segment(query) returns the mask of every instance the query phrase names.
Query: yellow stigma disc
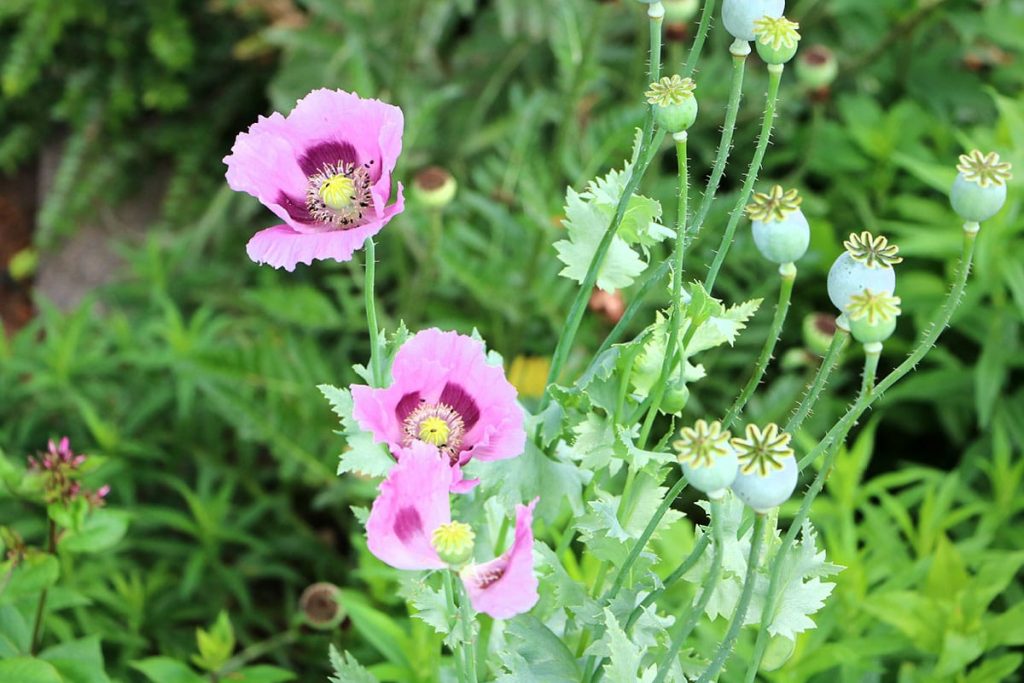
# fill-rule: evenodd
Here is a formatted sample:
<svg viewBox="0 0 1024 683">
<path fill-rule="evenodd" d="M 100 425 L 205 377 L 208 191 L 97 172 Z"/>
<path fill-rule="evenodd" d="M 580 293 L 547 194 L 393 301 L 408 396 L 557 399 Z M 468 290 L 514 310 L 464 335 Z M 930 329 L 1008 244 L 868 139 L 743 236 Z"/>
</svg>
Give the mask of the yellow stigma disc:
<svg viewBox="0 0 1024 683">
<path fill-rule="evenodd" d="M 456 521 L 441 525 L 431 533 L 431 545 L 445 561 L 459 563 L 468 558 L 472 552 L 475 536 L 471 527 L 467 524 Z"/>
<path fill-rule="evenodd" d="M 448 423 L 440 417 L 428 417 L 420 423 L 418 436 L 420 440 L 435 446 L 441 446 L 446 444 L 448 440 L 450 429 Z"/>
<path fill-rule="evenodd" d="M 321 198 L 327 206 L 333 209 L 342 209 L 348 207 L 351 203 L 355 189 L 355 185 L 352 179 L 343 175 L 334 175 L 323 182 L 319 189 L 319 193 Z"/>
</svg>

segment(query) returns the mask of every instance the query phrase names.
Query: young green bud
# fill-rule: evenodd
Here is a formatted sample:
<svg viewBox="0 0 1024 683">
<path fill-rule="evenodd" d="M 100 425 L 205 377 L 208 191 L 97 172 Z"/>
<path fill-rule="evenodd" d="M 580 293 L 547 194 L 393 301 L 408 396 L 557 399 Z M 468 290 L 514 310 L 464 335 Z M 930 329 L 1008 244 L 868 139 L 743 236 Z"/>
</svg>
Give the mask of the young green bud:
<svg viewBox="0 0 1024 683">
<path fill-rule="evenodd" d="M 819 356 L 824 356 L 831 344 L 837 330 L 835 315 L 819 312 L 808 314 L 804 319 L 802 325 L 803 342 L 807 349 Z"/>
<path fill-rule="evenodd" d="M 1007 194 L 1007 183 L 1012 177 L 1010 163 L 1000 161 L 999 155 L 995 152 L 984 155 L 978 150 L 974 150 L 969 154 L 960 155 L 957 168 L 959 172 L 951 189 L 950 197 L 952 206 L 958 215 L 966 221 L 978 223 L 992 217 L 1000 211 L 1005 202 Z"/>
<path fill-rule="evenodd" d="M 784 64 L 790 61 L 796 53 L 800 37 L 798 32 L 799 24 L 784 17 L 775 18 L 767 16 L 759 19 L 754 23 L 754 32 L 756 39 L 756 48 L 759 55 L 767 64 L 774 65 Z"/>
<path fill-rule="evenodd" d="M 698 105 L 693 93 L 696 86 L 695 82 L 690 78 L 683 78 L 677 75 L 669 77 L 663 77 L 656 83 L 652 83 L 646 93 L 647 102 L 654 107 L 655 121 L 668 132 L 673 134 L 685 131 L 694 123 L 698 112 Z"/>
</svg>

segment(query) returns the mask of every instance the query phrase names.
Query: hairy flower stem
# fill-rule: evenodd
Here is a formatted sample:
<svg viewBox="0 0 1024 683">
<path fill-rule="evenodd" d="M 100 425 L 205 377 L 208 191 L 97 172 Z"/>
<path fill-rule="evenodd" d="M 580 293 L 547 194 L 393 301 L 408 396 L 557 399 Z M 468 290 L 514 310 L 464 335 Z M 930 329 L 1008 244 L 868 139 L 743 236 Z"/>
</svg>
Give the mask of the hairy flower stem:
<svg viewBox="0 0 1024 683">
<path fill-rule="evenodd" d="M 722 550 L 724 546 L 724 533 L 721 518 L 721 499 L 714 499 L 710 501 L 711 507 L 711 522 L 714 545 L 711 567 L 703 583 L 703 587 L 697 601 L 691 605 L 685 619 L 680 619 L 672 633 L 669 648 L 658 666 L 658 673 L 654 683 L 662 683 L 672 667 L 684 642 L 696 626 L 719 582 L 722 566 Z"/>
<path fill-rule="evenodd" d="M 373 387 L 379 387 L 383 386 L 383 380 L 380 365 L 379 329 L 377 319 L 374 291 L 375 277 L 375 244 L 373 238 L 369 237 L 364 244 L 365 256 L 365 270 L 364 291 L 365 305 L 370 344 L 370 371 Z"/>
<path fill-rule="evenodd" d="M 442 575 L 447 614 L 454 618 L 458 618 L 456 609 L 455 590 L 453 578 L 453 572 L 448 570 L 443 570 Z M 455 661 L 457 678 L 460 683 L 466 683 L 465 661 L 465 657 L 462 651 L 465 647 L 465 643 L 459 652 L 453 652 Z"/>
<path fill-rule="evenodd" d="M 668 322 L 669 333 L 659 377 L 655 385 L 653 397 L 638 440 L 638 448 L 645 448 L 672 374 L 673 363 L 675 355 L 673 351 L 677 347 L 682 319 L 682 290 L 683 266 L 685 253 L 688 198 L 687 132 L 686 131 L 673 135 L 676 145 L 678 172 L 678 214 L 676 224 L 676 240 L 673 255 L 673 268 L 671 310 Z"/>
<path fill-rule="evenodd" d="M 688 77 L 692 75 L 695 70 L 700 57 L 710 28 L 712 15 L 716 4 L 716 0 L 705 0 L 696 37 L 688 56 L 683 71 L 683 76 Z"/>
<path fill-rule="evenodd" d="M 699 207 L 690 225 L 688 241 L 695 240 L 703 226 L 706 218 L 715 199 L 732 147 L 732 142 L 742 94 L 746 60 L 749 53 L 749 46 L 741 53 L 735 50 L 735 44 L 731 51 L 733 55 L 733 68 L 730 93 L 720 140 L 712 170 L 707 182 L 704 194 Z M 709 0 L 708 4 L 715 4 Z"/>
<path fill-rule="evenodd" d="M 696 683 L 707 683 L 716 677 L 721 670 L 732 651 L 740 630 L 744 622 L 752 597 L 757 574 L 760 552 L 765 533 L 765 515 L 758 513 L 755 518 L 752 535 L 746 573 L 740 597 L 735 609 L 728 629 L 716 652 L 715 657 L 700 677 Z"/>
<path fill-rule="evenodd" d="M 809 388 L 802 398 L 796 410 L 784 427 L 784 431 L 793 434 L 798 430 L 804 420 L 809 414 L 827 383 L 832 371 L 840 363 L 842 352 L 850 337 L 849 332 L 840 328 L 837 328 L 825 356 L 822 361 Z"/>
<path fill-rule="evenodd" d="M 728 411 L 722 422 L 724 429 L 729 429 L 749 401 L 763 377 L 778 341 L 789 309 L 791 296 L 797 272 L 795 265 L 790 263 L 780 267 L 780 284 L 778 300 L 772 324 L 754 368 L 752 375 Z"/>
<path fill-rule="evenodd" d="M 540 411 L 544 410 L 550 402 L 550 386 L 557 382 L 570 353 L 604 259 L 623 220 L 628 204 L 663 140 L 665 133 L 659 130 L 652 139 L 651 134 L 654 129 L 653 107 L 649 107 L 644 122 L 641 141 L 636 160 L 617 205 L 615 214 L 600 242 L 571 307 L 553 355 L 545 392 L 540 403 Z M 661 52 L 660 48 L 663 12 L 662 16 L 650 18 L 651 44 L 649 83 L 657 80 L 654 74 L 660 74 Z"/>
<path fill-rule="evenodd" d="M 477 683 L 477 662 L 473 637 L 473 629 L 474 617 L 467 592 L 460 582 L 452 582 L 456 584 L 460 613 L 460 617 L 464 641 L 460 648 L 465 661 L 466 683 Z"/>
<path fill-rule="evenodd" d="M 769 84 L 765 110 L 757 145 L 741 190 L 735 204 L 715 257 L 704 282 L 704 290 L 711 293 L 724 260 L 731 246 L 735 232 L 758 176 L 770 139 L 775 117 L 776 106 L 781 79 L 784 69 L 783 65 L 769 65 Z"/>
<path fill-rule="evenodd" d="M 661 78 L 661 62 L 662 42 L 663 24 L 665 12 L 664 6 L 660 1 L 648 5 L 650 48 L 649 83 L 655 83 Z"/>
<path fill-rule="evenodd" d="M 876 386 L 872 386 L 878 361 L 877 354 L 866 354 L 864 377 L 861 391 L 856 401 L 810 453 L 799 462 L 801 469 L 813 462 L 824 452 L 825 458 L 783 540 L 771 566 L 769 584 L 761 620 L 762 627 L 757 637 L 754 653 L 745 678 L 749 682 L 754 680 L 768 641 L 765 624 L 774 612 L 774 603 L 777 598 L 782 565 L 795 540 L 796 535 L 809 515 L 812 503 L 823 487 L 841 445 L 860 416 L 887 390 L 912 371 L 932 347 L 950 321 L 960 302 L 967 282 L 973 257 L 977 232 L 976 224 L 969 224 L 965 226 L 961 261 L 957 276 L 942 307 L 908 357 Z"/>
</svg>

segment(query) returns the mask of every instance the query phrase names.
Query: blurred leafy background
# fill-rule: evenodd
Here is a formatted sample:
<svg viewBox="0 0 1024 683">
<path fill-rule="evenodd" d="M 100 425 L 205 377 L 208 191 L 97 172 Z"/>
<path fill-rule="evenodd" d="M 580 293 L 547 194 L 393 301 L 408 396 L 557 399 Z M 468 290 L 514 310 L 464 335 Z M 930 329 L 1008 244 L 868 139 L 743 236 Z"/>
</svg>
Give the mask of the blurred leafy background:
<svg viewBox="0 0 1024 683">
<path fill-rule="evenodd" d="M 16 469 L 49 438 L 68 433 L 77 449 L 104 456 L 111 506 L 126 512 L 131 525 L 122 542 L 95 555 L 66 557 L 44 644 L 97 635 L 112 680 L 170 680 L 169 673 L 132 663 L 159 656 L 183 662 L 196 650 L 195 631 L 227 612 L 242 656 L 293 670 L 301 681 L 325 680 L 329 642 L 350 650 L 385 680 L 430 680 L 439 642 L 428 626 L 408 619 L 390 588 L 390 571 L 369 559 L 348 506 L 369 500 L 373 482 L 333 476 L 342 441 L 315 384 L 348 384 L 365 351 L 358 262 L 276 272 L 247 261 L 243 243 L 271 220 L 253 199 L 226 190 L 221 161 L 237 132 L 268 110 L 286 111 L 311 88 L 339 87 L 399 104 L 407 119 L 399 175 L 408 184 L 425 165 L 442 165 L 458 179 L 459 195 L 439 216 L 415 201 L 380 235 L 378 274 L 385 326 L 476 328 L 505 359 L 550 354 L 572 292 L 554 256 L 566 184 L 578 188 L 625 157 L 643 109 L 645 23 L 638 3 L 586 0 L 7 0 L 0 7 L 0 295 L 7 333 L 0 337 L 0 448 Z M 1022 509 L 1024 257 L 1021 181 L 1013 180 L 1009 204 L 981 233 L 973 282 L 952 328 L 914 376 L 886 396 L 844 455 L 813 515 L 832 560 L 846 567 L 832 600 L 774 681 L 1012 681 L 1024 642 Z M 801 188 L 813 227 L 811 250 L 803 263 L 780 359 L 749 411 L 760 420 L 777 419 L 798 395 L 814 366 L 797 324 L 805 314 L 828 309 L 823 276 L 846 235 L 868 227 L 892 236 L 902 247 L 899 293 L 907 313 L 882 362 L 895 365 L 941 297 L 959 250 L 959 226 L 945 199 L 957 154 L 974 147 L 995 150 L 1024 170 L 1024 0 L 790 0 L 787 15 L 800 21 L 804 45 L 827 44 L 840 61 L 839 77 L 828 92 L 811 92 L 790 75 L 784 80 L 780 118 L 761 180 Z M 68 306 L 48 298 L 41 274 L 94 222 L 127 201 L 145 205 L 145 220 L 115 225 L 84 251 L 111 251 L 112 276 Z M 688 267 L 700 278 L 753 146 L 766 79 L 763 67 L 751 57 L 731 169 Z M 703 116 L 690 136 L 691 170 L 704 177 L 716 146 L 731 64 L 723 31 L 714 31 L 696 80 Z M 706 357 L 709 376 L 686 410 L 720 412 L 755 355 L 770 314 L 763 310 L 735 347 Z M 769 270 L 742 229 L 719 286 L 727 300 L 771 295 Z M 342 585 L 349 621 L 324 634 L 297 625 L 298 594 L 316 580 Z M 806 447 L 845 406 L 857 380 L 852 360 L 798 437 Z M 0 522 L 40 546 L 46 519 L 0 488 Z M 19 653 L 19 625 L 35 602 L 0 592 L 0 657 Z M 667 154 L 643 190 L 673 207 L 674 163 Z M 694 26 L 682 22 L 666 46 L 667 70 L 681 63 Z M 581 345 L 594 349 L 611 323 L 594 313 L 586 320 Z"/>
</svg>

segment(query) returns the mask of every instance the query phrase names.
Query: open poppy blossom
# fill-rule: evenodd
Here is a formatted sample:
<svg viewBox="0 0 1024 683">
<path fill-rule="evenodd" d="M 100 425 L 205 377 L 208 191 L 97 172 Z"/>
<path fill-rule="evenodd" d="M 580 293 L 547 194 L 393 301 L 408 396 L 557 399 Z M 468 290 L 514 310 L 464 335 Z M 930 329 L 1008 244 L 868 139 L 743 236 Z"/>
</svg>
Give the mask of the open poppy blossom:
<svg viewBox="0 0 1024 683">
<path fill-rule="evenodd" d="M 386 443 L 396 453 L 418 441 L 429 443 L 447 456 L 456 473 L 453 490 L 460 492 L 470 489 L 477 481 L 462 481 L 460 468 L 472 458 L 486 461 L 516 457 L 523 452 L 526 438 L 522 410 L 518 404 L 516 390 L 506 378 L 502 368 L 488 363 L 483 344 L 467 336 L 431 328 L 417 333 L 397 351 L 392 367 L 393 383 L 386 388 L 352 385 L 353 415 L 362 428 L 372 433 L 377 442 Z"/>
<path fill-rule="evenodd" d="M 388 206 L 392 191 L 392 173 L 402 147 L 403 113 L 398 107 L 338 90 L 318 89 L 306 95 L 286 117 L 278 113 L 260 119 L 237 137 L 230 155 L 225 158 L 229 186 L 252 195 L 286 223 L 257 232 L 248 243 L 247 252 L 254 261 L 293 271 L 297 263 L 309 264 L 318 259 L 350 260 L 354 251 L 404 208 L 402 185 L 398 183 L 396 200 Z"/>
<path fill-rule="evenodd" d="M 461 566 L 460 575 L 474 609 L 499 619 L 506 619 L 531 609 L 538 599 L 538 582 L 533 572 L 533 554 L 532 514 L 536 501 L 516 507 L 515 537 L 510 548 L 497 558 L 481 564 L 466 563 L 472 556 L 474 534 L 468 525 L 452 521 L 449 492 L 455 473 L 444 454 L 434 445 L 416 439 L 409 448 L 399 450 L 397 463 L 380 486 L 380 493 L 374 502 L 366 525 L 369 550 L 377 557 L 395 568 L 410 570 L 441 569 L 454 565 Z"/>
</svg>

